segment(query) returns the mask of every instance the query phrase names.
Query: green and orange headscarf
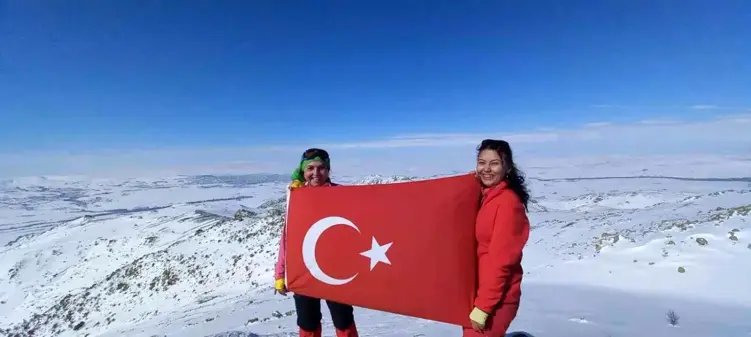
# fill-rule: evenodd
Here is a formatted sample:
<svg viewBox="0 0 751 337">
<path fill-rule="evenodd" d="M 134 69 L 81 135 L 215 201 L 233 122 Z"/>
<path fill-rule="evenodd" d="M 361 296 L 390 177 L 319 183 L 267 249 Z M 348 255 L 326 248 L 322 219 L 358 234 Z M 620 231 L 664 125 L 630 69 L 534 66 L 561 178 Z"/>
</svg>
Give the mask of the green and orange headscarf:
<svg viewBox="0 0 751 337">
<path fill-rule="evenodd" d="M 324 150 L 316 148 L 312 148 L 305 151 L 301 157 L 300 163 L 294 170 L 291 176 L 292 181 L 295 182 L 304 183 L 304 168 L 310 163 L 315 161 L 319 161 L 323 163 L 330 170 L 330 158 L 327 152 Z"/>
</svg>

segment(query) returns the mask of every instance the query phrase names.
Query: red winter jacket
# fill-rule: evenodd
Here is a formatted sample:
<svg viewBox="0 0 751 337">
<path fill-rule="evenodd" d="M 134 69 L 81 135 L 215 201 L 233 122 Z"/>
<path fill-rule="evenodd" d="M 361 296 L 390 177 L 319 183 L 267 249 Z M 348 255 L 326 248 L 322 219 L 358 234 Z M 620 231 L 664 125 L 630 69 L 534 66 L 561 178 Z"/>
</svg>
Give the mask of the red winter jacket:
<svg viewBox="0 0 751 337">
<path fill-rule="evenodd" d="M 521 285 L 523 270 L 521 265 L 522 251 L 528 239 L 530 228 L 525 208 L 518 197 L 508 186 L 505 181 L 497 186 L 483 190 L 482 204 L 476 219 L 476 232 L 478 264 L 478 289 L 474 303 L 476 307 L 486 313 L 493 313 L 502 304 L 518 304 L 521 296 Z"/>
</svg>

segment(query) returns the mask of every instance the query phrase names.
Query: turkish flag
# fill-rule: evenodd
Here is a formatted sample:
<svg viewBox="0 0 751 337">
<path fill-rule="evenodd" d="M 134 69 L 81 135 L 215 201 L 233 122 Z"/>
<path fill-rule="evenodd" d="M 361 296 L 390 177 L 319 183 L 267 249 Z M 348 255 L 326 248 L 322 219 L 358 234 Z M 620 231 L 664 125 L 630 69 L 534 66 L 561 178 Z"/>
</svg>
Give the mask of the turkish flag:
<svg viewBox="0 0 751 337">
<path fill-rule="evenodd" d="M 481 195 L 481 187 L 472 174 L 452 177 L 390 184 L 309 188 L 294 189 L 290 194 L 287 222 L 287 251 L 286 256 L 287 288 L 294 293 L 331 300 L 356 306 L 469 327 L 470 323 L 468 316 L 472 309 L 476 285 L 476 248 L 474 228 Z"/>
</svg>

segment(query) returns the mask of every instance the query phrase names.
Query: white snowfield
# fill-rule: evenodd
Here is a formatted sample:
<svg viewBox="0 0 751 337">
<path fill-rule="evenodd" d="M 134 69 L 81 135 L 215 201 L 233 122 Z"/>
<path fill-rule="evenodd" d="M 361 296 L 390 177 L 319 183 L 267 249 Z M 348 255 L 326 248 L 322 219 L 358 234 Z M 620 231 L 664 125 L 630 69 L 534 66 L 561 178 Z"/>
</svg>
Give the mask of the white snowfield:
<svg viewBox="0 0 751 337">
<path fill-rule="evenodd" d="M 272 294 L 273 272 L 284 209 L 285 176 L 269 175 L 172 177 L 161 179 L 89 179 L 85 177 L 39 177 L 0 181 L 0 336 L 125 336 L 236 337 L 297 335 L 293 299 Z M 534 228 L 522 262 L 526 271 L 521 310 L 510 331 L 521 331 L 536 337 L 674 336 L 731 337 L 751 334 L 751 158 L 671 158 L 655 159 L 626 158 L 530 163 L 525 166 L 533 196 L 529 215 Z M 459 327 L 356 307 L 356 319 L 361 336 L 460 336 Z M 366 177 L 335 177 L 342 183 L 385 183 L 419 178 L 370 176 Z M 335 335 L 324 303 L 324 336 Z M 667 315 L 674 311 L 677 322 L 670 323 Z"/>
</svg>

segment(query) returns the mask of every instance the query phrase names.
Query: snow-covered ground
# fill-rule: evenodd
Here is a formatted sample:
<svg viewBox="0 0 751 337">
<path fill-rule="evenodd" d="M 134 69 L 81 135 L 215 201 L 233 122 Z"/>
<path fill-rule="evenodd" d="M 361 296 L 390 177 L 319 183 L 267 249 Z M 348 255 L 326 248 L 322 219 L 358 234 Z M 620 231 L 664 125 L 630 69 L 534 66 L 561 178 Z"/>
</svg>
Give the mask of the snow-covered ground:
<svg viewBox="0 0 751 337">
<path fill-rule="evenodd" d="M 92 179 L 84 177 L 35 177 L 0 181 L 0 283 L 0 336 L 239 336 L 283 336 L 296 333 L 293 299 L 273 294 L 271 287 L 274 262 L 282 220 L 284 175 L 248 175 L 244 176 L 188 176 L 141 179 Z M 523 262 L 526 272 L 522 308 L 511 329 L 535 336 L 633 336 L 644 333 L 654 336 L 751 336 L 751 162 L 750 158 L 673 157 L 660 159 L 620 158 L 531 162 L 526 168 L 534 199 L 529 210 L 533 229 Z M 355 313 L 362 336 L 459 336 L 458 327 L 358 308 Z M 345 176 L 336 179 L 344 183 L 380 183 L 413 178 Z M 334 335 L 324 304 L 324 335 Z M 668 324 L 667 313 L 673 309 L 679 318 L 676 326 Z"/>
</svg>

